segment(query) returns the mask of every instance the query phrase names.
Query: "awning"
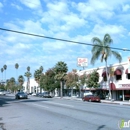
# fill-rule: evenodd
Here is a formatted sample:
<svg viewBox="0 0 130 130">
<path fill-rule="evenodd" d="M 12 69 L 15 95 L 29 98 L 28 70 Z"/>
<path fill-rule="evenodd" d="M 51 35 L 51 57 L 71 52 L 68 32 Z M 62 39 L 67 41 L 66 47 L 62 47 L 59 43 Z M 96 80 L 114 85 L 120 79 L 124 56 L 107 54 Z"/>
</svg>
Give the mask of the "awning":
<svg viewBox="0 0 130 130">
<path fill-rule="evenodd" d="M 106 77 L 107 75 L 106 76 L 106 72 L 105 70 L 102 74 L 102 77 Z M 109 76 L 109 73 L 108 74 Z"/>
<path fill-rule="evenodd" d="M 120 69 L 116 69 L 114 73 L 114 75 L 122 75 L 122 71 Z"/>
<path fill-rule="evenodd" d="M 128 72 L 128 67 L 125 72 L 125 74 L 130 74 L 130 72 Z"/>
<path fill-rule="evenodd" d="M 116 87 L 114 83 L 110 83 L 110 90 L 116 90 Z"/>
</svg>

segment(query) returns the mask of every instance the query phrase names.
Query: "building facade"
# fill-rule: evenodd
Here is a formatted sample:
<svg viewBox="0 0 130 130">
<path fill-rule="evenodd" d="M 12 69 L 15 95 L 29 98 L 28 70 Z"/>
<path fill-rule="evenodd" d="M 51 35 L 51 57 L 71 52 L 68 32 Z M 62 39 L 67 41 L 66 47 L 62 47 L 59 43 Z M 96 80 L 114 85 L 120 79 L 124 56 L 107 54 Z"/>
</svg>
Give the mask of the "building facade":
<svg viewBox="0 0 130 130">
<path fill-rule="evenodd" d="M 105 96 L 109 96 L 109 88 L 110 90 L 112 95 L 112 99 L 117 100 L 121 100 L 125 101 L 126 100 L 130 100 L 130 62 L 129 58 L 127 62 L 126 62 L 114 64 L 107 67 L 107 70 L 108 72 L 106 72 L 106 68 L 105 66 L 97 68 L 82 70 L 83 71 L 78 71 L 78 75 L 81 76 L 79 75 L 87 74 L 87 75 L 91 73 L 93 70 L 97 70 L 97 71 L 99 75 L 99 84 L 100 84 L 99 88 L 96 89 L 92 88 L 91 91 L 95 92 L 99 92 L 100 94 L 104 94 Z M 86 90 L 90 90 L 85 84 L 83 87 L 84 92 Z M 107 80 L 107 76 L 106 74 L 108 73 L 108 78 Z"/>
<path fill-rule="evenodd" d="M 27 88 L 27 81 L 24 82 L 23 87 L 23 91 L 26 92 L 31 93 L 31 92 L 35 93 L 39 93 L 40 91 L 40 87 L 39 87 L 37 82 L 33 79 L 30 79 L 30 83 L 28 91 Z"/>
</svg>

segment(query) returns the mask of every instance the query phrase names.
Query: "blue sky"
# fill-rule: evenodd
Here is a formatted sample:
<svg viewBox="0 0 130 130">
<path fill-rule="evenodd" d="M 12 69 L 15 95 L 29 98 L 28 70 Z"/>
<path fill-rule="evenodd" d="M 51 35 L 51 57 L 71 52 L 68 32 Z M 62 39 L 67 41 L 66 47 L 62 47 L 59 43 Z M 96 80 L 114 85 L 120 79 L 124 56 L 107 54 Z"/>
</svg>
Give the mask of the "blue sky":
<svg viewBox="0 0 130 130">
<path fill-rule="evenodd" d="M 99 37 L 101 40 L 105 34 L 108 33 L 110 34 L 113 40 L 112 47 L 125 48 L 130 49 L 129 45 L 130 33 L 130 28 L 129 24 L 130 18 L 130 0 L 66 0 L 32 0 L 34 1 L 26 0 L 0 0 L 0 28 L 3 28 L 41 35 L 63 39 L 66 39 L 81 42 L 92 44 L 91 38 L 95 37 Z M 31 66 L 31 74 L 42 65 L 44 68 L 44 72 L 50 68 L 54 67 L 58 61 L 64 61 L 68 66 L 69 71 L 76 69 L 81 70 L 83 69 L 77 66 L 77 57 L 83 57 L 88 58 L 89 63 L 92 56 L 91 52 L 92 46 L 88 46 L 77 44 L 64 42 L 60 41 L 28 36 L 4 31 L 0 30 L 0 67 L 2 68 L 5 63 L 7 65 L 6 78 L 7 79 L 14 77 L 16 78 L 16 74 L 15 63 L 19 63 L 18 75 L 23 75 L 26 71 L 27 66 Z M 130 52 L 116 50 L 121 54 L 123 58 L 123 62 L 127 61 L 127 59 L 130 55 Z M 94 66 L 88 63 L 88 68 L 93 68 L 106 65 L 104 63 L 100 63 L 100 59 L 96 61 Z M 113 64 L 118 62 L 114 57 L 110 57 L 107 64 Z M 2 78 L 1 74 L 0 78 Z"/>
</svg>

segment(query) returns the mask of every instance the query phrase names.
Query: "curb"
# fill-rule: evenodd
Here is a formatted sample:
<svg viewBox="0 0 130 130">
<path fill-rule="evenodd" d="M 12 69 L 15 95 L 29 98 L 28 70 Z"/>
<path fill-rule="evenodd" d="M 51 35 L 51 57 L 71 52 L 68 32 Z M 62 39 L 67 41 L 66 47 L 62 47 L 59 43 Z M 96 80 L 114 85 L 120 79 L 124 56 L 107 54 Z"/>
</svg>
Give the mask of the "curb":
<svg viewBox="0 0 130 130">
<path fill-rule="evenodd" d="M 122 103 L 123 102 L 119 103 L 115 102 L 110 102 L 100 101 L 103 103 L 112 104 L 125 105 L 130 106 L 130 104 Z"/>
<path fill-rule="evenodd" d="M 105 101 L 101 101 L 101 103 L 111 104 L 122 105 L 130 106 L 130 103 L 117 102 L 112 101 L 114 102 Z M 55 98 L 59 99 L 72 100 L 82 101 L 82 99 L 72 98 L 66 98 L 62 97 L 64 98 L 56 97 Z"/>
</svg>

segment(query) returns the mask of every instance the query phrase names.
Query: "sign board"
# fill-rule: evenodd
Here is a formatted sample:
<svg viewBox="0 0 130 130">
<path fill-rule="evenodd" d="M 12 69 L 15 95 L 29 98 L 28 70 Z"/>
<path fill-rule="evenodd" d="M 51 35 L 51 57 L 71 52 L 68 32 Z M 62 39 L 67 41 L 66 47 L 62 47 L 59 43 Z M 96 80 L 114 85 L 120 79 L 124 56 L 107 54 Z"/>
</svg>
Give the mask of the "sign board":
<svg viewBox="0 0 130 130">
<path fill-rule="evenodd" d="M 120 84 L 118 85 L 119 87 L 117 88 L 130 88 L 130 84 Z"/>
<path fill-rule="evenodd" d="M 83 67 L 89 66 L 88 65 L 88 59 L 86 58 L 78 58 L 77 61 L 77 65 Z"/>
</svg>

